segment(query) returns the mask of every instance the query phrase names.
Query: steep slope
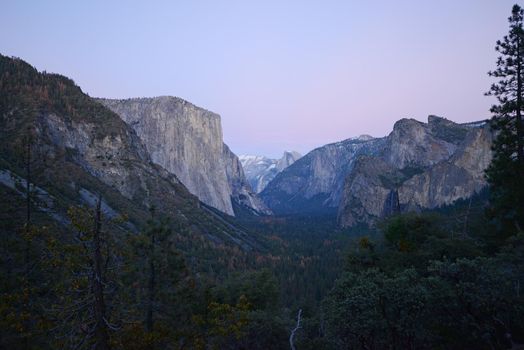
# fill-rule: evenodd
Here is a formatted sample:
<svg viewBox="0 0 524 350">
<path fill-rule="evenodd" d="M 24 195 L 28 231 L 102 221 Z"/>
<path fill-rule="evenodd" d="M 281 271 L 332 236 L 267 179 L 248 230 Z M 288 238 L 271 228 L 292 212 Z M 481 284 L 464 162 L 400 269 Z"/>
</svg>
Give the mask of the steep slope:
<svg viewBox="0 0 524 350">
<path fill-rule="evenodd" d="M 137 135 L 142 139 L 153 161 L 177 176 L 189 190 L 205 203 L 231 215 L 234 215 L 230 199 L 230 192 L 223 157 L 223 149 L 222 132 L 219 115 L 213 113 L 197 107 L 179 98 L 166 96 L 154 98 L 139 98 L 124 100 L 117 100 L 99 99 L 100 102 L 117 114 L 136 131 Z"/>
<path fill-rule="evenodd" d="M 175 97 L 164 96 L 153 98 L 137 98 L 122 100 L 98 99 L 98 101 L 116 113 L 134 129 L 144 144 L 153 161 L 177 176 L 184 185 L 203 202 L 229 215 L 234 215 L 231 198 L 239 198 L 239 194 L 252 192 L 244 178 L 232 179 L 231 176 L 244 176 L 240 171 L 228 175 L 226 169 L 236 156 L 224 145 L 223 140 L 220 116 Z M 266 212 L 267 210 L 258 199 L 254 198 L 252 210 Z M 242 184 L 242 188 L 238 188 L 237 184 Z M 243 205 L 251 205 L 244 201 Z M 260 202 L 258 206 L 254 203 Z"/>
<path fill-rule="evenodd" d="M 407 210 L 417 210 L 425 208 L 433 208 L 451 204 L 457 200 L 467 198 L 473 194 L 481 191 L 486 185 L 484 170 L 488 167 L 491 160 L 491 147 L 493 139 L 493 135 L 488 125 L 478 129 L 474 129 L 469 132 L 467 137 L 454 154 L 450 158 L 439 163 L 421 174 L 415 176 L 403 183 L 399 190 L 399 198 L 401 205 L 405 206 Z"/>
<path fill-rule="evenodd" d="M 304 156 L 277 175 L 267 186 L 261 194 L 262 199 L 277 214 L 321 213 L 326 214 L 336 214 L 346 176 L 351 170 L 358 156 L 376 154 L 382 150 L 384 145 L 384 139 L 362 136 L 331 144 L 315 149 Z"/>
<path fill-rule="evenodd" d="M 291 152 L 285 151 L 283 155 L 280 159 L 273 159 L 261 156 L 245 155 L 240 155 L 239 158 L 245 173 L 247 181 L 248 181 L 255 192 L 260 193 L 275 176 L 283 170 L 298 160 L 301 156 L 298 152 L 292 151 Z"/>
<path fill-rule="evenodd" d="M 160 214 L 169 216 L 174 228 L 177 247 L 202 259 L 192 259 L 195 265 L 217 264 L 219 260 L 205 260 L 212 255 L 213 247 L 234 251 L 240 247 L 245 251 L 254 249 L 258 244 L 254 239 L 208 210 L 183 185 L 174 175 L 152 162 L 146 149 L 133 129 L 114 113 L 86 95 L 70 79 L 54 74 L 40 73 L 25 62 L 0 55 L 0 186 L 2 190 L 23 195 L 18 189 L 26 176 L 24 159 L 26 154 L 27 144 L 31 145 L 32 180 L 38 188 L 34 206 L 54 219 L 61 225 L 67 225 L 67 210 L 69 206 L 82 204 L 92 206 L 97 194 L 102 195 L 104 212 L 110 217 L 126 216 L 127 222 L 121 227 L 125 231 L 133 231 L 142 228 L 149 215 L 148 208 L 154 205 Z"/>
<path fill-rule="evenodd" d="M 396 122 L 391 133 L 388 135 L 386 145 L 382 155 L 383 159 L 390 164 L 398 168 L 404 168 L 411 167 L 413 168 L 430 166 L 450 157 L 456 150 L 460 143 L 466 135 L 468 128 L 459 125 L 438 117 L 432 116 L 428 116 L 428 124 L 412 119 L 402 119 Z"/>
<path fill-rule="evenodd" d="M 338 214 L 339 223 L 343 226 L 351 226 L 361 223 L 372 224 L 379 218 L 398 212 L 437 208 L 444 205 L 448 205 L 459 199 L 465 199 L 481 191 L 486 185 L 483 174 L 491 159 L 492 134 L 488 125 L 472 126 L 457 124 L 443 118 L 429 116 L 427 124 L 412 120 L 404 119 L 396 123 L 392 132 L 387 138 L 383 151 L 375 156 L 360 158 L 346 180 Z"/>
</svg>

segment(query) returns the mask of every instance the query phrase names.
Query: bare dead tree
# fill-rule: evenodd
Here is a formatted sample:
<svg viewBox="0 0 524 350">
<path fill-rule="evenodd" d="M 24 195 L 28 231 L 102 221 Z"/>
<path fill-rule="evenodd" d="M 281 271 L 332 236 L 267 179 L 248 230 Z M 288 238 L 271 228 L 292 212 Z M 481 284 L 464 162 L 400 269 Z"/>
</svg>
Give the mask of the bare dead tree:
<svg viewBox="0 0 524 350">
<path fill-rule="evenodd" d="M 70 255 L 66 259 L 68 274 L 68 281 L 66 289 L 61 291 L 63 303 L 54 310 L 59 322 L 54 330 L 58 339 L 62 339 L 64 346 L 74 349 L 85 349 L 110 350 L 110 332 L 119 328 L 109 322 L 109 316 L 115 290 L 108 274 L 112 271 L 109 260 L 114 258 L 108 246 L 110 237 L 104 234 L 102 227 L 103 220 L 102 213 L 102 198 L 99 194 L 93 211 L 75 207 L 70 208 L 69 213 L 75 234 L 73 242 L 66 248 Z"/>
<path fill-rule="evenodd" d="M 150 249 L 149 264 L 150 272 L 149 270 L 148 293 L 147 309 L 146 322 L 146 329 L 148 332 L 152 332 L 154 324 L 153 317 L 153 311 L 155 296 L 156 281 L 155 268 L 155 232 L 156 228 L 153 228 L 150 232 Z M 154 219 L 154 207 L 150 208 L 151 216 L 151 221 L 155 220 Z"/>
<path fill-rule="evenodd" d="M 26 227 L 29 227 L 31 220 L 31 160 L 31 150 L 32 138 L 30 134 L 28 134 L 26 140 L 26 159 L 25 163 L 26 171 Z"/>
<path fill-rule="evenodd" d="M 298 330 L 302 328 L 301 323 L 301 321 L 302 309 L 299 309 L 297 316 L 297 321 L 296 325 L 291 331 L 291 333 L 289 339 L 290 346 L 291 350 L 296 350 L 295 344 L 294 343 L 294 339 L 296 334 Z"/>
<path fill-rule="evenodd" d="M 25 239 L 25 256 L 24 260 L 25 266 L 25 273 L 27 277 L 31 269 L 30 266 L 31 238 L 30 240 L 31 230 L 32 202 L 32 195 L 31 191 L 32 175 L 31 169 L 32 157 L 32 142 L 33 142 L 30 129 L 28 129 L 28 133 L 25 139 L 25 153 L 25 161 L 26 179 L 25 183 L 26 211 L 26 220 L 24 229 Z"/>
<path fill-rule="evenodd" d="M 25 191 L 26 201 L 26 220 L 24 229 L 25 241 L 24 264 L 24 270 L 25 280 L 24 278 L 25 289 L 28 295 L 25 299 L 24 306 L 26 311 L 31 309 L 32 298 L 31 293 L 32 290 L 30 282 L 30 275 L 32 268 L 31 255 L 32 245 L 32 241 L 31 237 L 32 233 L 31 216 L 32 212 L 31 195 L 31 161 L 32 163 L 31 149 L 32 143 L 31 130 L 28 128 L 28 133 L 25 139 L 26 143 L 26 155 L 25 159 L 26 181 Z M 24 348 L 29 349 L 28 337 L 24 335 Z"/>
</svg>

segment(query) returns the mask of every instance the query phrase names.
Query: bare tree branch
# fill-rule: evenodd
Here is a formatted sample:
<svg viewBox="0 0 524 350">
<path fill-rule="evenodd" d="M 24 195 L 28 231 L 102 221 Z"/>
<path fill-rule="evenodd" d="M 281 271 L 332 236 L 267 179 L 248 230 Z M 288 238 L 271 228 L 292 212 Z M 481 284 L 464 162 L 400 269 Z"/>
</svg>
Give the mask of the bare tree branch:
<svg viewBox="0 0 524 350">
<path fill-rule="evenodd" d="M 295 344 L 294 343 L 294 339 L 297 331 L 302 328 L 301 323 L 301 321 L 302 309 L 299 309 L 297 316 L 297 321 L 296 325 L 294 329 L 292 329 L 289 339 L 290 346 L 291 350 L 296 350 Z"/>
</svg>

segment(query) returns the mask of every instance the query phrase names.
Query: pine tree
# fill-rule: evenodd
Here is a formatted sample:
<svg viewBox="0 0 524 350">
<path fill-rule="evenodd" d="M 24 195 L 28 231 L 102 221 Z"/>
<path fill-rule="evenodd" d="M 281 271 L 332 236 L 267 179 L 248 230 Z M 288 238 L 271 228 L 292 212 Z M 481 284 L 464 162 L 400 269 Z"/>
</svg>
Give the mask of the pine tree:
<svg viewBox="0 0 524 350">
<path fill-rule="evenodd" d="M 192 306 L 189 301 L 191 300 L 188 270 L 182 257 L 176 248 L 174 242 L 173 226 L 169 218 L 157 213 L 153 205 L 150 209 L 150 217 L 141 232 L 130 234 L 128 238 L 129 250 L 127 258 L 125 274 L 122 279 L 122 283 L 125 290 L 127 303 L 126 324 L 120 337 L 120 341 L 125 349 L 162 349 L 168 345 L 183 338 L 190 324 L 191 310 Z"/>
<path fill-rule="evenodd" d="M 523 84 L 524 80 L 524 31 L 523 27 L 524 11 L 520 6 L 514 4 L 509 21 L 509 33 L 501 40 L 497 41 L 495 49 L 500 55 L 497 61 L 497 68 L 488 74 L 499 81 L 494 83 L 487 95 L 495 96 L 499 102 L 490 109 L 493 115 L 491 125 L 497 135 L 493 147 L 494 154 L 492 162 L 486 172 L 492 196 L 491 214 L 498 224 L 500 231 L 510 234 L 522 230 L 524 223 L 524 187 L 520 182 L 524 175 L 524 145 L 522 115 L 524 108 Z"/>
</svg>

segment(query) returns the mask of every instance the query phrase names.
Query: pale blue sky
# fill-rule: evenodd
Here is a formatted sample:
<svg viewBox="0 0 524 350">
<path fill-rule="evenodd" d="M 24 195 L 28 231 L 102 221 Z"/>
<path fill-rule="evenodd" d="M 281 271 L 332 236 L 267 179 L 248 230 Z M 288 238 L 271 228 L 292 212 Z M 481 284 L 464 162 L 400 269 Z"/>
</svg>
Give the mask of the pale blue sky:
<svg viewBox="0 0 524 350">
<path fill-rule="evenodd" d="M 457 121 L 468 121 L 488 117 L 491 99 L 483 96 L 491 81 L 485 73 L 495 65 L 494 42 L 505 34 L 512 4 L 523 1 L 499 0 L 293 1 L 211 1 L 51 1 L 0 0 L 0 53 L 20 57 L 40 69 L 63 74 L 72 78 L 91 96 L 117 98 L 166 95 L 178 96 L 221 115 L 225 140 L 237 154 L 247 153 L 277 156 L 285 149 L 306 152 L 317 146 L 364 133 L 379 136 L 387 134 L 397 119 L 408 117 L 425 120 L 428 114 L 438 114 Z"/>
</svg>

